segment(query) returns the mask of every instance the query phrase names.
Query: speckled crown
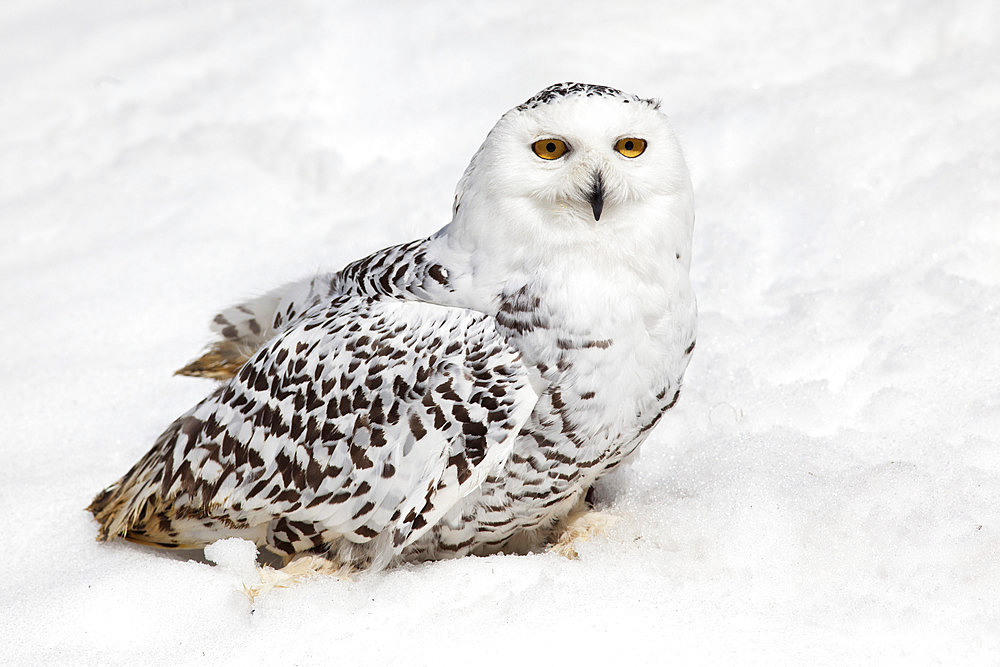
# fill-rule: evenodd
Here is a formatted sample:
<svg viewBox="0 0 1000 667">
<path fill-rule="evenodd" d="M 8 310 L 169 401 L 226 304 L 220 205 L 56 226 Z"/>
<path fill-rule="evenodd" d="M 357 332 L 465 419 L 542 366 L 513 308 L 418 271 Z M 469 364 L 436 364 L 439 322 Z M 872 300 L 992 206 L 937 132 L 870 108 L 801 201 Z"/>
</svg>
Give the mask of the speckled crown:
<svg viewBox="0 0 1000 667">
<path fill-rule="evenodd" d="M 644 103 L 655 109 L 659 108 L 659 101 L 652 99 L 644 99 L 632 94 L 624 93 L 617 89 L 602 85 L 570 82 L 564 82 L 552 85 L 539 92 L 517 107 L 520 110 L 532 109 L 543 104 L 548 104 L 563 98 L 572 96 L 601 97 L 619 98 L 623 103 Z"/>
</svg>

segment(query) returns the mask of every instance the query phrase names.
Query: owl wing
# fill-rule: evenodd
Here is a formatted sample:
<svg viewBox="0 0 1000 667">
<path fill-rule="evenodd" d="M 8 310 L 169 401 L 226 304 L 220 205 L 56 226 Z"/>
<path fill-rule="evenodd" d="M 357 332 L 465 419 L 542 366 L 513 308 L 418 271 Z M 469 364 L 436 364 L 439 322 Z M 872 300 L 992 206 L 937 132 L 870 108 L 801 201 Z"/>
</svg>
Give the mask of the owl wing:
<svg viewBox="0 0 1000 667">
<path fill-rule="evenodd" d="M 312 309 L 259 351 L 230 380 L 167 429 L 144 459 L 91 505 L 105 538 L 117 535 L 162 546 L 199 546 L 227 535 L 250 536 L 288 554 L 320 546 L 286 543 L 275 537 L 274 520 L 312 526 L 297 532 L 362 543 L 378 538 L 394 555 L 413 542 L 506 460 L 516 436 L 538 398 L 518 352 L 497 332 L 493 318 L 480 312 L 413 301 L 345 295 Z"/>
</svg>

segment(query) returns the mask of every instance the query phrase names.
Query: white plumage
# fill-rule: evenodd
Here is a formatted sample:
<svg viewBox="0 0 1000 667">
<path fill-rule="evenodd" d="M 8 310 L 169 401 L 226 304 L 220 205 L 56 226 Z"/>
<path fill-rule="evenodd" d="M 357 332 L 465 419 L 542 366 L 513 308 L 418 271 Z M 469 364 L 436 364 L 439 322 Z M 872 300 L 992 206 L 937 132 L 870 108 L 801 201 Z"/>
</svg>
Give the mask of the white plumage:
<svg viewBox="0 0 1000 667">
<path fill-rule="evenodd" d="M 145 456 L 120 481 L 97 496 L 90 508 L 101 524 L 101 539 L 117 536 L 158 546 L 193 548 L 227 536 L 246 537 L 287 559 L 307 553 L 353 568 L 380 568 L 399 561 L 533 549 L 543 545 L 599 477 L 633 453 L 665 411 L 675 404 L 695 339 L 695 303 L 688 279 L 693 213 L 691 186 L 680 149 L 657 103 L 602 86 L 558 83 L 505 114 L 491 131 L 458 184 L 452 222 L 427 239 L 381 250 L 334 273 L 284 287 L 218 314 L 213 325 L 221 337 L 210 352 L 180 372 L 224 379 L 212 394 L 172 424 Z"/>
</svg>

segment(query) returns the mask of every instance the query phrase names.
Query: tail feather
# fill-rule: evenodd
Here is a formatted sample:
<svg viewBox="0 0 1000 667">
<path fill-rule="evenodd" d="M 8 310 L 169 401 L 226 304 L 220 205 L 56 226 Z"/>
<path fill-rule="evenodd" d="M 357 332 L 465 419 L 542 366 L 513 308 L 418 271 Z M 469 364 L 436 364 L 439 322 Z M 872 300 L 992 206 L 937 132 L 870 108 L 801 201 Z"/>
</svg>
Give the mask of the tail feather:
<svg viewBox="0 0 1000 667">
<path fill-rule="evenodd" d="M 200 357 L 176 371 L 175 375 L 198 377 L 204 377 L 219 380 L 226 380 L 235 376 L 243 365 L 256 350 L 258 346 L 254 343 L 238 340 L 222 340 L 212 344 L 207 352 Z"/>
<path fill-rule="evenodd" d="M 245 362 L 267 340 L 273 335 L 275 314 L 281 299 L 279 294 L 273 292 L 224 310 L 213 318 L 211 329 L 222 338 L 211 343 L 207 351 L 198 358 L 176 371 L 174 375 L 204 377 L 223 381 L 234 376 Z"/>
<path fill-rule="evenodd" d="M 224 380 L 233 377 L 244 363 L 265 343 L 297 317 L 324 298 L 328 297 L 333 289 L 332 274 L 316 275 L 309 279 L 287 284 L 258 297 L 223 310 L 213 317 L 211 328 L 221 339 L 212 343 L 203 355 L 180 369 L 174 374 Z"/>
<path fill-rule="evenodd" d="M 174 488 L 168 488 L 164 481 L 167 457 L 171 456 L 178 433 L 184 427 L 186 416 L 175 421 L 157 441 L 153 448 L 116 483 L 98 493 L 87 508 L 100 524 L 97 539 L 103 541 L 119 538 L 145 545 L 169 549 L 199 549 L 222 537 L 241 537 L 262 545 L 266 543 L 267 520 L 257 524 L 246 523 L 236 524 L 223 513 L 218 506 L 208 504 L 207 500 L 195 501 L 186 493 Z"/>
<path fill-rule="evenodd" d="M 204 545 L 196 541 L 192 541 L 177 528 L 175 519 L 192 514 L 192 509 L 177 507 L 175 501 L 176 491 L 172 492 L 164 483 L 165 468 L 178 434 L 185 422 L 186 416 L 173 422 L 158 439 L 153 447 L 118 481 L 98 494 L 88 508 L 100 525 L 97 540 L 105 541 L 118 537 L 139 543 L 168 548 L 196 548 Z"/>
<path fill-rule="evenodd" d="M 158 490 L 160 479 L 156 472 L 162 474 L 158 446 L 145 455 L 136 465 L 117 482 L 99 493 L 88 507 L 100 525 L 97 540 L 104 541 L 117 537 L 131 539 L 130 534 L 136 537 L 149 536 L 144 541 L 171 544 L 170 540 L 161 539 L 162 530 L 158 530 L 153 527 L 164 522 L 155 520 L 158 514 L 162 514 Z"/>
</svg>

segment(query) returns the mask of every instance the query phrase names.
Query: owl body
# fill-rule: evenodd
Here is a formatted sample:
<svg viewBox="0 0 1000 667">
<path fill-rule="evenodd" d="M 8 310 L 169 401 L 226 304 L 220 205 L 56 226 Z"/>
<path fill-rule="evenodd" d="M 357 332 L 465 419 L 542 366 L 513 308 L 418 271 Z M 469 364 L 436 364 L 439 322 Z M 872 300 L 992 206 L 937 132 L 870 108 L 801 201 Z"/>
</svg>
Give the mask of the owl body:
<svg viewBox="0 0 1000 667">
<path fill-rule="evenodd" d="M 214 323 L 223 340 L 215 348 L 240 360 L 236 375 L 169 427 L 146 456 L 90 506 L 102 526 L 100 535 L 169 547 L 201 546 L 224 536 L 243 536 L 287 558 L 309 552 L 358 568 L 378 568 L 402 561 L 538 549 L 599 478 L 632 454 L 679 396 L 680 383 L 694 346 L 696 311 L 688 276 L 694 210 L 689 179 L 678 145 L 656 103 L 600 86 L 558 83 L 503 116 L 477 152 L 458 186 L 452 222 L 428 239 L 388 248 L 327 275 L 291 285 L 219 314 Z"/>
</svg>

